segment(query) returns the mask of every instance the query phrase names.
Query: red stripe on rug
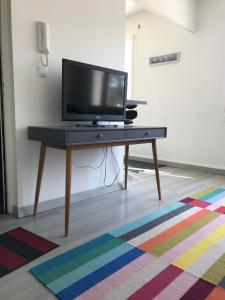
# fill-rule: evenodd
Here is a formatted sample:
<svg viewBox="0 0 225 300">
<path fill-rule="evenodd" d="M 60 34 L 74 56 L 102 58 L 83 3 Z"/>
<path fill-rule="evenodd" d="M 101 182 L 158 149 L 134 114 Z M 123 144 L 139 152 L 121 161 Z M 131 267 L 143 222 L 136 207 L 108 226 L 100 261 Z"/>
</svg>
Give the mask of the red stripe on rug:
<svg viewBox="0 0 225 300">
<path fill-rule="evenodd" d="M 0 245 L 0 251 L 1 255 L 0 256 L 0 264 L 7 268 L 7 269 L 11 271 L 12 270 L 21 266 L 27 263 L 27 260 L 8 249 L 3 246 Z"/>
<path fill-rule="evenodd" d="M 53 249 L 57 246 L 55 244 L 32 233 L 22 228 L 17 228 L 13 230 L 12 230 L 9 232 L 7 234 L 21 241 L 35 249 L 36 249 L 44 253 L 44 252 L 48 252 L 48 251 Z"/>
<path fill-rule="evenodd" d="M 202 279 L 199 279 L 181 298 L 183 300 L 191 300 L 189 299 L 196 300 L 203 300 L 212 292 L 215 287 L 215 285 L 206 281 Z"/>
<path fill-rule="evenodd" d="M 200 208 L 205 208 L 212 204 L 213 203 L 209 203 L 201 200 L 195 200 L 190 203 L 189 204 L 193 206 L 202 207 Z"/>
<path fill-rule="evenodd" d="M 225 207 L 223 206 L 220 207 L 214 211 L 220 213 L 225 214 Z"/>
<path fill-rule="evenodd" d="M 128 298 L 130 300 L 140 300 L 147 299 L 149 300 L 154 298 L 155 297 L 164 289 L 176 278 L 184 271 L 179 268 L 171 265 L 170 265 L 157 275 L 141 288 Z"/>
<path fill-rule="evenodd" d="M 194 201 L 197 199 L 191 198 L 185 198 L 179 201 L 187 204 L 192 204 L 190 203 Z"/>
<path fill-rule="evenodd" d="M 179 202 L 181 202 L 192 205 L 193 206 L 202 207 L 200 208 L 205 208 L 212 204 L 213 203 L 211 203 L 197 199 L 191 198 L 187 198 L 183 199 Z"/>
</svg>

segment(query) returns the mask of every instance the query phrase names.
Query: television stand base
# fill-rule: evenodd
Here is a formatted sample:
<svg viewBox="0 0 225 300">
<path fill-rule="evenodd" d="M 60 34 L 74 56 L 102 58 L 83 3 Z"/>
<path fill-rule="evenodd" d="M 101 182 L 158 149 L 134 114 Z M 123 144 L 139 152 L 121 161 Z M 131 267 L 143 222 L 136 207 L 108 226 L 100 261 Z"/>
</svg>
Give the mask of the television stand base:
<svg viewBox="0 0 225 300">
<path fill-rule="evenodd" d="M 77 127 L 81 127 L 96 128 L 116 128 L 120 126 L 117 125 L 95 125 L 91 124 L 87 125 L 88 124 L 83 125 L 79 124 L 74 125 Z"/>
<path fill-rule="evenodd" d="M 77 127 L 88 127 L 103 128 L 114 128 L 118 127 L 118 125 L 114 125 L 110 124 L 104 125 L 98 123 L 98 121 L 93 121 L 92 124 L 76 124 Z"/>
</svg>

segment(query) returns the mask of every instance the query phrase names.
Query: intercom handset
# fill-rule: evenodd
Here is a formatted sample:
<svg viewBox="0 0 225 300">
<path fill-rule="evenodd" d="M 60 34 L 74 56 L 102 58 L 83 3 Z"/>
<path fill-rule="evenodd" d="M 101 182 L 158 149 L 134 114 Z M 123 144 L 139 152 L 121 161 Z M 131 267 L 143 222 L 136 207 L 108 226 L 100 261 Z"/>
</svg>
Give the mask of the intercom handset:
<svg viewBox="0 0 225 300">
<path fill-rule="evenodd" d="M 40 57 L 41 63 L 43 67 L 47 67 L 48 65 L 48 56 L 50 51 L 49 48 L 49 28 L 47 23 L 43 22 L 36 22 L 37 41 L 37 51 L 42 54 L 41 55 Z M 46 58 L 46 62 L 44 64 L 43 60 L 43 56 L 44 54 Z"/>
</svg>

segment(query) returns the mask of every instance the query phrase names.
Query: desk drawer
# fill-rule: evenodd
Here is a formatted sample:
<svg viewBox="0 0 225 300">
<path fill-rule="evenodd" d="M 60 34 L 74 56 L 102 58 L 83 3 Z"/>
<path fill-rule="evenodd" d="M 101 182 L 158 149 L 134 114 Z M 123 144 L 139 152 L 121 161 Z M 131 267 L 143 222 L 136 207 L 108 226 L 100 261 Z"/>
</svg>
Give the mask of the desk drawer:
<svg viewBox="0 0 225 300">
<path fill-rule="evenodd" d="M 152 129 L 130 130 L 126 130 L 125 135 L 125 139 L 129 140 L 130 139 L 142 140 L 145 139 L 155 139 L 159 138 L 166 137 L 166 129 L 164 128 L 150 128 Z"/>
<path fill-rule="evenodd" d="M 68 132 L 67 141 L 68 144 L 72 144 L 89 143 L 100 143 L 110 141 L 117 141 L 124 140 L 124 131 L 122 130 L 107 131 L 101 130 L 103 131 L 83 132 Z"/>
</svg>

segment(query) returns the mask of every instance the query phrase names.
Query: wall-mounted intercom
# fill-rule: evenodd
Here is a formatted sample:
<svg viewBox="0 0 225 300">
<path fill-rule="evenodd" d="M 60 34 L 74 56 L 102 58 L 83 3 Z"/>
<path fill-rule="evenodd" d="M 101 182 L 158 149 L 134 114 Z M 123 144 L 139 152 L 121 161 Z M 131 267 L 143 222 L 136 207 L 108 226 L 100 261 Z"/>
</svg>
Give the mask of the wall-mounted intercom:
<svg viewBox="0 0 225 300">
<path fill-rule="evenodd" d="M 37 43 L 37 50 L 40 54 L 41 53 L 40 59 L 41 61 L 41 65 L 44 67 L 48 67 L 48 56 L 50 52 L 49 39 L 49 27 L 47 23 L 43 22 L 36 22 Z M 43 60 L 43 54 L 45 57 L 45 63 Z"/>
</svg>

